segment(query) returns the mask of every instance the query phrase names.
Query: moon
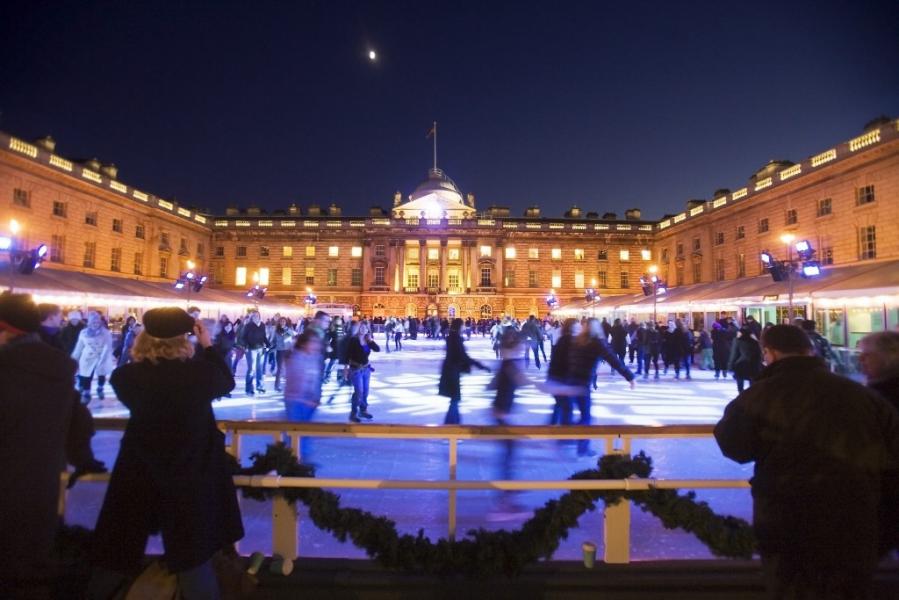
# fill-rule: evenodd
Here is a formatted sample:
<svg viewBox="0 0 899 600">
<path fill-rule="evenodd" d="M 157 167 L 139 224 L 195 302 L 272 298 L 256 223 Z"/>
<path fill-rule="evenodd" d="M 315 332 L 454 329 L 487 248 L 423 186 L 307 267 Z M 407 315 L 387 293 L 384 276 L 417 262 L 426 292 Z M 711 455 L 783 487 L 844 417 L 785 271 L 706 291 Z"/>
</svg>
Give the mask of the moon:
<svg viewBox="0 0 899 600">
<path fill-rule="evenodd" d="M 370 61 L 373 61 L 377 60 L 377 54 L 375 50 L 369 50 L 368 53 L 368 57 Z"/>
</svg>

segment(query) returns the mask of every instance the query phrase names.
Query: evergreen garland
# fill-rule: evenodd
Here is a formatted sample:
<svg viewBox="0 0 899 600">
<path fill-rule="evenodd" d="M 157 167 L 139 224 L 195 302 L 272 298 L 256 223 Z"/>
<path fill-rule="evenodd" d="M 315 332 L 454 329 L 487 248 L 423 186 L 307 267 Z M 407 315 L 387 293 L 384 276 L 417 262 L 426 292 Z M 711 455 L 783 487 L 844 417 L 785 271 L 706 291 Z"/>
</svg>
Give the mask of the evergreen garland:
<svg viewBox="0 0 899 600">
<path fill-rule="evenodd" d="M 338 494 L 317 488 L 257 488 L 241 486 L 245 497 L 263 501 L 281 493 L 291 504 L 299 501 L 308 507 L 309 517 L 318 528 L 331 533 L 343 543 L 348 539 L 379 564 L 390 569 L 418 573 L 483 577 L 499 574 L 514 575 L 527 565 L 551 557 L 584 513 L 595 509 L 598 500 L 610 506 L 627 499 L 656 516 L 667 529 L 681 528 L 693 534 L 717 556 L 750 559 L 755 551 L 755 540 L 750 526 L 744 519 L 717 515 L 706 502 L 696 501 L 694 492 L 682 494 L 675 490 L 652 489 L 645 491 L 610 490 L 573 490 L 545 503 L 517 531 L 474 529 L 468 532 L 468 537 L 454 541 L 442 538 L 433 543 L 420 529 L 417 535 L 399 534 L 394 521 L 356 508 L 341 508 Z M 252 466 L 235 471 L 243 475 L 261 475 L 273 472 L 286 477 L 314 477 L 314 469 L 298 462 L 291 450 L 282 443 L 268 445 L 265 453 L 251 454 Z M 631 477 L 648 478 L 652 471 L 652 459 L 641 452 L 637 456 L 607 455 L 599 459 L 598 468 L 580 471 L 570 478 L 576 480 L 623 479 Z"/>
</svg>

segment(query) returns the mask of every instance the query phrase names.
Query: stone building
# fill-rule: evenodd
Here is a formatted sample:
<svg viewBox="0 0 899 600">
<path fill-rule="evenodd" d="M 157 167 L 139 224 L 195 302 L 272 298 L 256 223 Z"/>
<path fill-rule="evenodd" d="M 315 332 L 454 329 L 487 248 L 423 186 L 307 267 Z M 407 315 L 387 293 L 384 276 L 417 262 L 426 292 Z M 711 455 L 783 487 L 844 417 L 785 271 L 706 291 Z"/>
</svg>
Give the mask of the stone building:
<svg viewBox="0 0 899 600">
<path fill-rule="evenodd" d="M 772 160 L 735 191 L 720 188 L 707 199 L 689 201 L 685 211 L 658 221 L 643 220 L 639 209 L 601 215 L 573 206 L 561 216 L 544 214 L 535 206 L 516 216 L 503 206 L 482 207 L 436 167 L 409 196 L 396 192 L 389 210 L 374 206 L 368 215 L 344 215 L 338 206 L 296 205 L 270 212 L 257 207 L 230 208 L 214 216 L 120 183 L 115 166 L 61 158 L 49 137 L 30 143 L 0 132 L 0 232 L 13 217 L 23 226 L 20 243 L 49 245 L 49 269 L 112 278 L 169 285 L 193 260 L 197 271 L 208 274 L 217 299 L 237 302 L 254 282 L 268 288 L 267 303 L 273 299 L 302 310 L 305 296 L 312 291 L 321 304 L 344 305 L 363 315 L 522 316 L 547 313 L 546 298 L 551 289 L 562 305 L 583 311 L 585 289 L 595 288 L 602 298 L 589 309 L 624 316 L 649 314 L 639 280 L 653 264 L 668 287 L 663 313 L 697 320 L 719 311 L 751 312 L 768 321 L 780 317 L 786 301 L 782 294 L 757 293 L 769 283 L 759 260 L 760 251 L 787 254 L 779 238 L 786 232 L 811 242 L 823 267 L 847 280 L 838 297 L 879 297 L 872 311 L 881 310 L 883 327 L 895 322 L 899 294 L 899 161 L 899 120 L 877 120 L 858 136 L 797 163 Z M 880 269 L 880 287 L 851 283 L 875 267 Z M 809 310 L 815 290 L 799 287 L 799 309 Z"/>
</svg>

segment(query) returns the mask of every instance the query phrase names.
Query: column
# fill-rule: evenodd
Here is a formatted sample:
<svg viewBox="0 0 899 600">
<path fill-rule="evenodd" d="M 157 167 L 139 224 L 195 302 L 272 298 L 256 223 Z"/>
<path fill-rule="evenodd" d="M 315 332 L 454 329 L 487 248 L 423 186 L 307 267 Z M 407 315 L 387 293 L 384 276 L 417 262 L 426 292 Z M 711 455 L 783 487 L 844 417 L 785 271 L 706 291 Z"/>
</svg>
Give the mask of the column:
<svg viewBox="0 0 899 600">
<path fill-rule="evenodd" d="M 493 251 L 495 254 L 495 267 L 492 282 L 498 293 L 503 290 L 503 276 L 504 244 L 503 240 L 497 240 Z"/>
<path fill-rule="evenodd" d="M 419 292 L 426 291 L 427 285 L 427 256 L 426 239 L 419 239 Z"/>
<path fill-rule="evenodd" d="M 403 241 L 399 240 L 396 245 L 397 251 L 397 264 L 395 284 L 395 291 L 402 292 L 406 282 L 405 261 L 405 245 Z"/>
<path fill-rule="evenodd" d="M 468 253 L 469 251 L 470 269 L 469 268 L 470 276 L 470 286 L 473 290 L 480 286 L 479 252 L 479 244 L 478 240 L 474 240 L 469 243 Z"/>
<path fill-rule="evenodd" d="M 442 293 L 446 293 L 448 289 L 447 274 L 447 239 L 443 238 L 440 242 L 440 268 L 439 289 Z"/>
<path fill-rule="evenodd" d="M 372 283 L 372 269 L 371 264 L 372 244 L 372 240 L 368 239 L 362 239 L 362 288 L 362 292 L 366 292 L 370 290 Z"/>
</svg>

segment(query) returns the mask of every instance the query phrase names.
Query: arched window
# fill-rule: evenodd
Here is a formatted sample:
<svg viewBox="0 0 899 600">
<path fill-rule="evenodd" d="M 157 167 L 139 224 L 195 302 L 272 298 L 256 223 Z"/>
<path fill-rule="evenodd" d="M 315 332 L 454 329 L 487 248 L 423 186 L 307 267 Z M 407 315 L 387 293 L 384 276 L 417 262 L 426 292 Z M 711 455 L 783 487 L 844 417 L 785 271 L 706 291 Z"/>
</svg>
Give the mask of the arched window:
<svg viewBox="0 0 899 600">
<path fill-rule="evenodd" d="M 417 303 L 410 303 L 406 305 L 406 317 L 417 317 L 418 311 Z"/>
<path fill-rule="evenodd" d="M 448 318 L 451 319 L 455 318 L 457 315 L 457 307 L 454 305 L 449 305 L 448 310 Z"/>
<path fill-rule="evenodd" d="M 480 315 L 482 319 L 488 319 L 492 317 L 492 306 L 485 304 L 480 307 Z"/>
</svg>

